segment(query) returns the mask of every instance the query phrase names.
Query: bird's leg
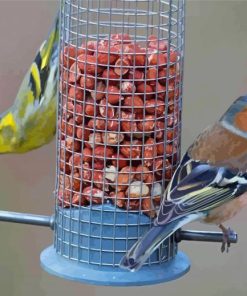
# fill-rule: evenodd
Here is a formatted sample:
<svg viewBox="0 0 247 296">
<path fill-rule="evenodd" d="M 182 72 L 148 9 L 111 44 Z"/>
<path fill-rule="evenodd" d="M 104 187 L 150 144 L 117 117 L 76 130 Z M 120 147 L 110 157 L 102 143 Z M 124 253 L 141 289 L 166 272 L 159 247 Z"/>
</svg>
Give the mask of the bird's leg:
<svg viewBox="0 0 247 296">
<path fill-rule="evenodd" d="M 222 231 L 223 235 L 223 239 L 221 248 L 221 252 L 224 252 L 226 250 L 227 254 L 228 253 L 230 246 L 230 237 L 233 232 L 234 231 L 230 228 L 228 228 L 224 227 L 221 223 L 219 226 L 219 227 Z"/>
</svg>

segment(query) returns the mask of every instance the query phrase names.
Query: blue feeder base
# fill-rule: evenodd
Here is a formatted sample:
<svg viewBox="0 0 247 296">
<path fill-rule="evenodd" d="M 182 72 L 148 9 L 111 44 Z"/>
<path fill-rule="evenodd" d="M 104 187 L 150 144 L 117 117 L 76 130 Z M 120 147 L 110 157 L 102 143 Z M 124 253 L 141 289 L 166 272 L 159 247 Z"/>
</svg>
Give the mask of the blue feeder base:
<svg viewBox="0 0 247 296">
<path fill-rule="evenodd" d="M 106 286 L 139 286 L 156 284 L 174 280 L 182 276 L 190 270 L 190 261 L 186 255 L 182 252 L 178 252 L 175 258 L 166 263 L 149 266 L 145 266 L 136 272 L 131 272 L 116 268 L 104 266 L 105 267 L 100 266 L 96 267 L 88 264 L 80 263 L 67 259 L 57 254 L 53 246 L 50 246 L 41 253 L 40 258 L 42 268 L 47 272 L 51 274 L 62 278 L 87 284 Z"/>
</svg>

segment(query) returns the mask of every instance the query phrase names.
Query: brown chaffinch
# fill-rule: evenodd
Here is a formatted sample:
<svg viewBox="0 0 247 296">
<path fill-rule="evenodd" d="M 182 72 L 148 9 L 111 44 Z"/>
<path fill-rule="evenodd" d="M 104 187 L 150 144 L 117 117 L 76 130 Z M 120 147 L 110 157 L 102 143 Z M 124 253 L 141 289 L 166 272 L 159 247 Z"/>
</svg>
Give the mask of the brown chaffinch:
<svg viewBox="0 0 247 296">
<path fill-rule="evenodd" d="M 224 227 L 222 223 L 228 220 L 237 214 L 247 203 L 247 95 L 239 98 L 233 103 L 220 120 L 213 125 L 204 130 L 196 139 L 186 152 L 179 166 L 176 170 L 164 194 L 162 202 L 156 219 L 153 226 L 140 240 L 136 242 L 120 262 L 120 267 L 132 271 L 136 271 L 145 263 L 147 259 L 162 242 L 184 225 L 194 220 L 198 220 L 219 225 L 223 232 L 224 240 L 222 246 L 222 251 L 225 251 L 225 244 L 230 245 L 228 239 L 231 230 Z"/>
</svg>

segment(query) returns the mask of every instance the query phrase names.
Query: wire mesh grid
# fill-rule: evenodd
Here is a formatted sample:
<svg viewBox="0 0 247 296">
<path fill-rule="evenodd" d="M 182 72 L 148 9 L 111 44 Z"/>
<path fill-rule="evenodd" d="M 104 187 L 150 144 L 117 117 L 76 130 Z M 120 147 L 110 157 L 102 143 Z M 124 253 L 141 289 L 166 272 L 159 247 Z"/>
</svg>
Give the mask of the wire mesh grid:
<svg viewBox="0 0 247 296">
<path fill-rule="evenodd" d="M 160 202 L 160 198 L 168 183 L 179 161 L 180 151 L 184 40 L 184 0 L 164 1 L 160 0 L 138 1 L 65 0 L 61 2 L 60 45 L 60 91 L 58 116 L 57 151 L 56 212 L 55 247 L 58 254 L 75 261 L 97 265 L 118 266 L 120 259 L 136 240 L 150 228 Z M 145 263 L 150 265 L 164 262 L 176 256 L 176 244 L 173 236 Z"/>
</svg>

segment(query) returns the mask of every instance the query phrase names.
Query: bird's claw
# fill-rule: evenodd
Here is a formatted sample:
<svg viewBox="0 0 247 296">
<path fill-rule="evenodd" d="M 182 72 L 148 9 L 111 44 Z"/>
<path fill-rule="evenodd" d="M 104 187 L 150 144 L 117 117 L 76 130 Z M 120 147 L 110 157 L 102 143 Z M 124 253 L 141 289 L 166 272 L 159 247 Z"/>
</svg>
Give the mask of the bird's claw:
<svg viewBox="0 0 247 296">
<path fill-rule="evenodd" d="M 226 251 L 228 254 L 230 246 L 231 245 L 230 240 L 231 235 L 235 233 L 234 232 L 231 228 L 224 228 L 223 230 L 222 228 L 223 235 L 223 239 L 221 247 L 221 251 L 222 253 Z"/>
</svg>

